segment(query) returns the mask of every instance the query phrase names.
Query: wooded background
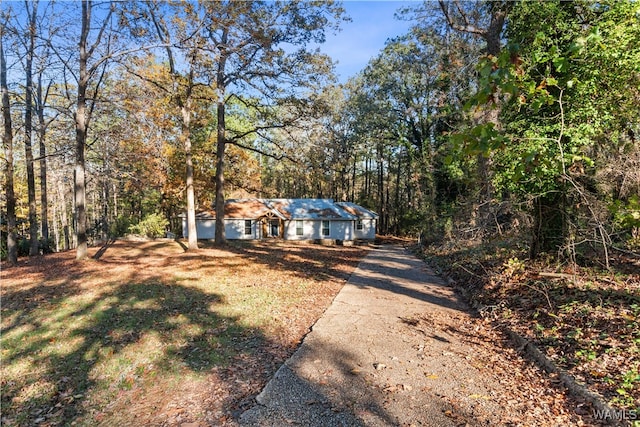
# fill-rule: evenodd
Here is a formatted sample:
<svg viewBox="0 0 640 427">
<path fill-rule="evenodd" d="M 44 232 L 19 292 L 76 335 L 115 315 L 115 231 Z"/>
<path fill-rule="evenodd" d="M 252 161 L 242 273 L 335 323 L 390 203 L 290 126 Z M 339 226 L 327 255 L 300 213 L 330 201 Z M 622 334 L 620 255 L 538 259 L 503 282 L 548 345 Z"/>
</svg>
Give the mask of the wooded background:
<svg viewBox="0 0 640 427">
<path fill-rule="evenodd" d="M 22 255 L 76 248 L 78 259 L 85 258 L 88 243 L 133 232 L 152 236 L 179 229 L 178 215 L 187 211 L 190 225 L 197 210 L 214 208 L 221 214 L 225 197 L 309 197 L 353 201 L 380 213 L 378 234 L 413 235 L 426 244 L 447 239 L 486 239 L 502 235 L 517 235 L 517 244 L 527 245 L 531 258 L 544 252 L 578 261 L 580 257 L 596 253 L 607 265 L 610 251 L 638 253 L 640 236 L 640 4 L 630 1 L 576 2 L 426 2 L 398 13 L 415 24 L 409 33 L 391 41 L 358 75 L 341 85 L 333 78 L 331 59 L 318 50 L 328 32 L 346 24 L 340 3 L 324 2 L 41 2 L 1 2 L 0 39 L 3 131 L 2 258 L 14 264 L 20 249 Z M 225 243 L 224 227 L 218 226 L 217 243 Z M 198 248 L 194 228 L 188 248 Z"/>
</svg>

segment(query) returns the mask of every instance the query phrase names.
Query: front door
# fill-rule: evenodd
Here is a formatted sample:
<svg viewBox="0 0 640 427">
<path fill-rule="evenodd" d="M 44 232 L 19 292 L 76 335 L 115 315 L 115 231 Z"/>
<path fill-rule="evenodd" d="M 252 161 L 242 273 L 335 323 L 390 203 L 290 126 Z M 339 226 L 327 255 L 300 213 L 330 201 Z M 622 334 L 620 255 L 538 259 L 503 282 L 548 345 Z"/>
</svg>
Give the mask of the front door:
<svg viewBox="0 0 640 427">
<path fill-rule="evenodd" d="M 277 220 L 271 220 L 270 223 L 270 236 L 273 237 L 278 237 L 279 235 L 279 220 L 275 219 Z"/>
</svg>

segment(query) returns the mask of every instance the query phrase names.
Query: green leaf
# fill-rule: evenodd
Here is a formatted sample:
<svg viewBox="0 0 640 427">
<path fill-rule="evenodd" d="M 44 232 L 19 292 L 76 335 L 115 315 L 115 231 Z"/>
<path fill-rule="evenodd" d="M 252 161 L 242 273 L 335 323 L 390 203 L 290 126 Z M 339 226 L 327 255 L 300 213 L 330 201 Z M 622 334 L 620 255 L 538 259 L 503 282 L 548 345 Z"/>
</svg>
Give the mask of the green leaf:
<svg viewBox="0 0 640 427">
<path fill-rule="evenodd" d="M 566 58 L 562 57 L 557 57 L 553 59 L 553 64 L 555 68 L 558 72 L 565 72 L 568 66 L 568 62 Z"/>
</svg>

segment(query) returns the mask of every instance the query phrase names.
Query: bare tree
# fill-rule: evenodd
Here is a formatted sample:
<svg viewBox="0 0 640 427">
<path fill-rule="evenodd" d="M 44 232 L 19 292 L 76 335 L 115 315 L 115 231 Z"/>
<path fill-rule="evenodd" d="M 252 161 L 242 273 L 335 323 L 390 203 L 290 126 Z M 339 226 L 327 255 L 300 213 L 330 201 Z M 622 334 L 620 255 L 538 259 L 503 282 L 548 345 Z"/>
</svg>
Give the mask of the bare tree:
<svg viewBox="0 0 640 427">
<path fill-rule="evenodd" d="M 26 84 L 25 88 L 24 125 L 24 140 L 27 180 L 28 195 L 30 247 L 29 252 L 30 256 L 37 255 L 39 251 L 37 215 L 37 209 L 35 189 L 35 182 L 34 161 L 32 148 L 33 114 L 34 109 L 33 96 L 33 61 L 35 53 L 36 27 L 36 21 L 38 5 L 37 1 L 32 2 L 25 1 L 25 7 L 28 17 L 27 22 L 25 46 L 26 50 L 25 61 L 25 76 Z"/>
<path fill-rule="evenodd" d="M 14 190 L 13 142 L 12 122 L 10 108 L 10 100 L 7 79 L 7 68 L 6 57 L 4 51 L 5 25 L 6 17 L 2 16 L 4 22 L 0 26 L 0 86 L 2 94 L 2 114 L 4 123 L 3 142 L 3 146 L 5 154 L 5 191 L 7 207 L 7 262 L 11 265 L 17 265 L 16 212 L 15 214 L 16 200 Z"/>
</svg>

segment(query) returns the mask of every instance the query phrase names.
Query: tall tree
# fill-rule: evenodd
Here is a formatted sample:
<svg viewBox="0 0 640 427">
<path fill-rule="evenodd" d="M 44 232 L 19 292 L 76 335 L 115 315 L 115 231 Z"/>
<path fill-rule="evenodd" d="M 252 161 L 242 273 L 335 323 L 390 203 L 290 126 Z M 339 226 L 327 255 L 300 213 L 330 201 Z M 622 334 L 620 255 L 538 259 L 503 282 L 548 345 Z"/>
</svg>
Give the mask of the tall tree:
<svg viewBox="0 0 640 427">
<path fill-rule="evenodd" d="M 51 81 L 47 85 L 43 82 L 45 67 L 42 63 L 38 72 L 35 99 L 35 110 L 38 122 L 38 126 L 37 131 L 39 147 L 40 181 L 41 220 L 41 233 L 45 244 L 48 244 L 49 236 L 49 221 L 47 181 L 47 152 L 46 141 L 47 129 L 49 125 L 56 117 L 48 118 L 45 117 L 45 108 L 50 92 L 51 87 L 53 82 Z"/>
<path fill-rule="evenodd" d="M 501 39 L 508 12 L 511 7 L 511 2 L 505 1 L 471 3 L 467 2 L 439 0 L 440 8 L 449 26 L 456 31 L 470 34 L 483 40 L 486 44 L 485 52 L 488 58 L 497 58 L 502 48 Z M 494 195 L 494 191 L 491 174 L 491 156 L 485 151 L 477 150 L 478 173 L 480 181 L 480 190 L 478 204 L 478 216 L 480 228 L 485 229 L 493 220 L 492 206 Z M 490 124 L 496 129 L 500 127 L 499 116 L 499 94 L 495 92 L 490 92 L 487 97 L 485 105 L 478 109 L 474 118 L 475 122 Z"/>
<path fill-rule="evenodd" d="M 7 16 L 1 16 L 3 21 L 0 26 L 0 85 L 2 101 L 2 115 L 4 124 L 3 129 L 3 146 L 5 154 L 5 189 L 7 214 L 7 262 L 11 265 L 17 264 L 16 211 L 16 199 L 14 191 L 13 139 L 13 134 L 9 92 L 7 78 L 7 64 L 4 49 L 4 42 Z"/>
<path fill-rule="evenodd" d="M 48 164 L 47 151 L 47 128 L 58 118 L 59 114 L 55 113 L 49 117 L 46 113 L 54 85 L 55 79 L 49 75 L 50 71 L 53 67 L 51 51 L 48 47 L 46 41 L 52 39 L 57 31 L 52 25 L 49 29 L 49 33 L 45 34 L 44 23 L 40 21 L 36 30 L 40 39 L 45 41 L 39 43 L 40 47 L 37 53 L 38 61 L 36 71 L 36 84 L 34 97 L 35 107 L 35 114 L 37 118 L 37 132 L 39 149 L 40 189 L 40 212 L 41 234 L 46 246 L 49 241 L 49 201 L 47 183 L 47 168 Z M 45 10 L 38 14 L 43 17 L 50 17 L 53 11 L 53 3 L 48 3 Z"/>
<path fill-rule="evenodd" d="M 116 5 L 110 2 L 109 8 L 98 15 L 98 31 L 92 31 L 94 4 L 91 0 L 81 0 L 81 26 L 78 45 L 78 63 L 76 79 L 77 89 L 75 119 L 75 154 L 74 177 L 74 194 L 76 218 L 76 234 L 77 238 L 76 259 L 81 260 L 87 258 L 88 243 L 87 228 L 86 197 L 86 152 L 88 131 L 92 116 L 98 97 L 98 93 L 105 74 L 108 61 L 114 56 L 110 40 L 107 33 L 110 28 L 112 16 Z M 68 62 L 67 67 L 73 70 L 77 69 Z M 102 52 L 98 50 L 99 46 L 105 48 Z M 93 41 L 89 40 L 93 34 Z"/>
<path fill-rule="evenodd" d="M 34 88 L 33 87 L 33 62 L 36 48 L 35 44 L 37 28 L 37 21 L 36 23 L 38 5 L 37 1 L 31 2 L 25 1 L 25 9 L 27 13 L 27 25 L 25 39 L 25 47 L 26 51 L 25 60 L 25 77 L 26 83 L 25 87 L 24 126 L 24 140 L 28 194 L 29 216 L 29 237 L 30 235 L 29 256 L 37 255 L 39 251 L 37 211 L 35 181 L 34 160 L 32 146 L 34 104 L 33 99 Z"/>
<path fill-rule="evenodd" d="M 491 150 L 497 163 L 495 181 L 501 190 L 517 197 L 519 202 L 529 202 L 532 221 L 530 256 L 534 257 L 541 252 L 567 250 L 574 253 L 576 237 L 583 235 L 586 242 L 600 241 L 605 257 L 610 238 L 605 230 L 609 212 L 602 204 L 603 200 L 617 198 L 615 194 L 600 194 L 605 185 L 597 180 L 600 158 L 607 163 L 622 162 L 621 153 L 636 153 L 634 134 L 638 121 L 638 109 L 631 106 L 637 103 L 640 74 L 638 68 L 640 52 L 635 41 L 639 38 L 637 20 L 639 6 L 632 2 L 557 2 L 517 3 L 510 14 L 507 32 L 509 42 L 499 57 L 483 63 L 480 68 L 479 90 L 473 101 L 476 105 L 485 103 L 488 94 L 502 93 L 501 129 L 480 125 L 466 135 Z"/>
<path fill-rule="evenodd" d="M 166 10 L 166 5 L 163 9 L 157 4 L 149 3 L 149 11 L 158 39 L 165 47 L 168 71 L 170 76 L 170 85 L 167 87 L 155 82 L 164 91 L 170 94 L 171 99 L 180 111 L 181 123 L 181 139 L 185 154 L 185 174 L 187 209 L 188 250 L 198 250 L 195 209 L 196 205 L 194 183 L 194 173 L 192 147 L 193 147 L 191 127 L 194 104 L 194 91 L 198 83 L 196 79 L 196 69 L 202 61 L 202 51 L 203 45 L 201 17 L 199 15 L 199 10 L 194 4 L 184 8 L 184 16 L 179 16 L 180 9 L 176 9 L 176 15 L 168 19 L 162 15 L 162 9 Z M 181 48 L 183 57 L 187 66 L 186 76 L 181 75 L 178 68 L 174 45 Z M 174 28 L 170 28 L 170 23 L 174 23 Z M 173 36 L 179 39 L 172 41 Z"/>
<path fill-rule="evenodd" d="M 307 50 L 309 43 L 323 43 L 326 29 L 334 25 L 333 20 L 340 18 L 343 9 L 330 2 L 269 2 L 249 1 L 243 2 L 221 1 L 204 3 L 210 20 L 207 27 L 212 47 L 213 64 L 212 69 L 217 94 L 216 109 L 216 133 L 217 137 L 215 182 L 216 186 L 215 210 L 216 214 L 216 243 L 223 245 L 226 241 L 224 225 L 225 179 L 225 153 L 228 143 L 255 150 L 255 146 L 245 143 L 247 135 L 258 135 L 267 128 L 286 126 L 282 121 L 273 116 L 273 105 L 302 104 L 303 88 L 313 89 L 330 70 L 328 58 Z M 242 99 L 241 93 L 247 91 L 258 94 L 255 98 L 259 103 L 249 102 L 248 106 L 262 112 L 263 118 L 253 129 L 237 133 L 231 132 L 227 125 L 227 105 L 231 98 Z M 291 46 L 299 48 L 292 52 Z"/>
</svg>

